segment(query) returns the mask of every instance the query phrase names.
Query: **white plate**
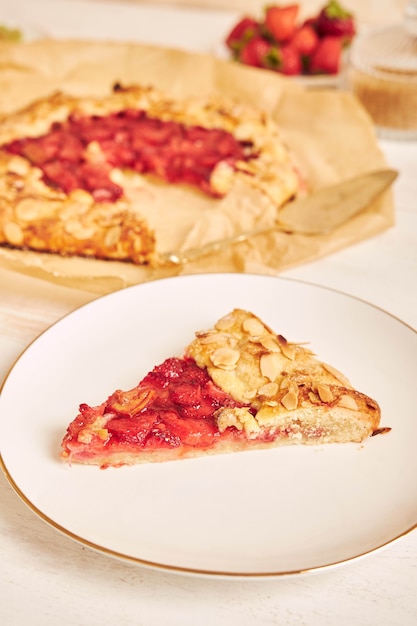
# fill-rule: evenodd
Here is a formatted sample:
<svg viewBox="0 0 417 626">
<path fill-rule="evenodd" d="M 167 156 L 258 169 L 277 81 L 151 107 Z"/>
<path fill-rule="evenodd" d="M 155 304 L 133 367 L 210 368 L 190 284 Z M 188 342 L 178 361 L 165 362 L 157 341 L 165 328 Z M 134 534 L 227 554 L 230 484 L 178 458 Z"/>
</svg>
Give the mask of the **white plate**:
<svg viewBox="0 0 417 626">
<path fill-rule="evenodd" d="M 209 274 L 160 280 L 122 290 L 89 303 L 52 326 L 25 351 L 6 378 L 0 399 L 0 433 L 2 464 L 11 484 L 34 512 L 67 535 L 92 548 L 145 565 L 188 574 L 225 577 L 272 577 L 306 572 L 346 562 L 381 547 L 410 531 L 417 523 L 417 456 L 415 452 L 417 425 L 413 396 L 417 374 L 417 335 L 411 328 L 380 310 L 355 298 L 309 284 L 272 277 L 234 274 Z M 133 387 L 149 369 L 169 356 L 180 355 L 196 330 L 206 328 L 234 307 L 250 309 L 291 341 L 308 341 L 318 356 L 346 373 L 356 387 L 376 398 L 381 404 L 384 426 L 392 426 L 391 433 L 371 438 L 361 445 L 300 446 L 106 470 L 84 466 L 68 466 L 59 460 L 60 441 L 70 420 L 76 415 L 79 403 L 98 404 L 115 389 Z"/>
</svg>

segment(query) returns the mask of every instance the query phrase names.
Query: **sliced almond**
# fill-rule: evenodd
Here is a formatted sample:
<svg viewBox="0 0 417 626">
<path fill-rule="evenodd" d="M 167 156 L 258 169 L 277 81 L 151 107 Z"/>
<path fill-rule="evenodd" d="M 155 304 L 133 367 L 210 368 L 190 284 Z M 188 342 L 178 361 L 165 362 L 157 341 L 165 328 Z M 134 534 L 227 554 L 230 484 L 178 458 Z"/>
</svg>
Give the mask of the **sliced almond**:
<svg viewBox="0 0 417 626">
<path fill-rule="evenodd" d="M 121 233 L 122 231 L 121 226 L 112 226 L 111 228 L 107 230 L 104 240 L 104 244 L 109 248 L 116 246 L 120 239 Z"/>
<path fill-rule="evenodd" d="M 34 199 L 36 198 L 27 197 L 18 202 L 15 208 L 16 216 L 18 220 L 29 221 L 41 218 L 49 214 L 48 202 L 44 202 Z"/>
<path fill-rule="evenodd" d="M 295 345 L 293 344 L 288 343 L 288 341 L 282 335 L 278 335 L 277 337 L 279 345 L 283 354 L 290 360 L 294 360 L 295 354 Z"/>
<path fill-rule="evenodd" d="M 16 155 L 9 160 L 7 164 L 7 171 L 21 176 L 25 176 L 29 170 L 30 166 L 29 162 L 25 159 L 21 157 Z"/>
<path fill-rule="evenodd" d="M 263 376 L 271 381 L 275 381 L 279 375 L 281 369 L 280 364 L 280 359 L 276 353 L 266 353 L 261 356 L 260 361 L 260 368 L 262 376 Z"/>
<path fill-rule="evenodd" d="M 230 339 L 230 335 L 220 332 L 211 331 L 200 334 L 197 333 L 197 337 L 200 343 L 204 345 L 214 343 L 228 343 Z"/>
<path fill-rule="evenodd" d="M 89 206 L 93 204 L 94 200 L 91 194 L 85 190 L 81 189 L 75 189 L 69 193 L 68 202 L 72 203 L 76 203 L 78 205 Z"/>
<path fill-rule="evenodd" d="M 316 392 L 310 391 L 308 395 L 310 400 L 313 404 L 320 404 L 321 401 L 320 398 Z"/>
<path fill-rule="evenodd" d="M 226 331 L 232 328 L 235 322 L 234 318 L 230 315 L 227 315 L 217 321 L 215 325 L 215 328 L 221 331 Z"/>
<path fill-rule="evenodd" d="M 333 401 L 334 397 L 331 390 L 329 386 L 324 384 L 318 384 L 317 387 L 317 392 L 322 402 L 329 403 Z"/>
<path fill-rule="evenodd" d="M 281 390 L 289 388 L 290 384 L 290 379 L 288 376 L 284 376 L 281 381 L 280 384 L 280 388 Z"/>
<path fill-rule="evenodd" d="M 21 245 L 24 240 L 24 234 L 22 229 L 17 223 L 13 222 L 8 222 L 3 226 L 4 237 L 6 238 L 7 242 L 13 245 Z"/>
<path fill-rule="evenodd" d="M 254 416 L 245 408 L 227 408 L 219 411 L 216 417 L 218 429 L 221 433 L 229 427 L 234 427 L 239 431 L 244 430 L 249 437 L 251 434 L 259 432 L 260 427 Z"/>
<path fill-rule="evenodd" d="M 263 397 L 270 398 L 276 395 L 279 389 L 279 385 L 275 382 L 269 382 L 271 383 L 267 383 L 258 389 L 258 395 Z"/>
<path fill-rule="evenodd" d="M 341 395 L 338 401 L 338 406 L 352 410 L 358 411 L 357 410 L 359 409 L 358 405 L 356 401 L 352 396 L 346 394 L 342 394 L 344 395 Z"/>
<path fill-rule="evenodd" d="M 279 346 L 277 341 L 271 336 L 267 335 L 267 336 L 261 338 L 259 342 L 264 348 L 271 352 L 280 352 L 280 346 Z"/>
<path fill-rule="evenodd" d="M 91 226 L 85 226 L 77 220 L 70 220 L 65 223 L 64 228 L 67 233 L 72 236 L 77 240 L 84 240 L 89 239 L 93 237 L 96 231 L 95 227 Z"/>
<path fill-rule="evenodd" d="M 220 347 L 214 351 L 210 358 L 214 366 L 223 369 L 234 369 L 240 357 L 240 352 L 234 349 L 225 347 Z"/>
<path fill-rule="evenodd" d="M 229 427 L 234 427 L 239 431 L 243 430 L 243 426 L 242 422 L 238 418 L 238 417 L 233 409 L 223 409 L 218 413 L 216 418 L 217 424 L 218 429 L 220 433 L 225 431 Z"/>
<path fill-rule="evenodd" d="M 242 394 L 244 399 L 247 401 L 251 401 L 255 399 L 257 395 L 258 391 L 255 389 L 250 389 L 252 390 L 247 390 Z"/>
<path fill-rule="evenodd" d="M 281 402 L 287 410 L 294 410 L 298 405 L 298 394 L 291 390 L 286 393 L 281 400 Z"/>
<path fill-rule="evenodd" d="M 266 330 L 263 324 L 256 318 L 252 317 L 245 319 L 242 326 L 243 330 L 253 337 L 259 337 L 265 334 Z"/>
</svg>

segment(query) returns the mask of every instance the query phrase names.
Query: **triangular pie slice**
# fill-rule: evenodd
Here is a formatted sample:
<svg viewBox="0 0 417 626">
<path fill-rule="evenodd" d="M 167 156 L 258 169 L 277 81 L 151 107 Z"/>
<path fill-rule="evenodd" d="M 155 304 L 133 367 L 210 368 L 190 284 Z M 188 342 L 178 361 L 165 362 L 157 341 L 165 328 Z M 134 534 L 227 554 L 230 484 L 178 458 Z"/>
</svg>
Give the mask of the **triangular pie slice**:
<svg viewBox="0 0 417 626">
<path fill-rule="evenodd" d="M 203 455 L 268 448 L 288 444 L 313 444 L 359 442 L 379 431 L 380 409 L 376 401 L 352 387 L 348 380 L 334 368 L 321 362 L 303 345 L 288 342 L 283 336 L 275 333 L 255 315 L 242 309 L 235 309 L 217 321 L 211 329 L 195 333 L 195 338 L 185 349 L 184 356 L 169 358 L 149 372 L 135 388 L 125 391 L 117 390 L 99 406 L 92 407 L 82 404 L 78 415 L 69 426 L 63 439 L 61 456 L 65 461 L 98 465 L 102 467 L 128 465 L 144 462 L 176 460 Z"/>
</svg>

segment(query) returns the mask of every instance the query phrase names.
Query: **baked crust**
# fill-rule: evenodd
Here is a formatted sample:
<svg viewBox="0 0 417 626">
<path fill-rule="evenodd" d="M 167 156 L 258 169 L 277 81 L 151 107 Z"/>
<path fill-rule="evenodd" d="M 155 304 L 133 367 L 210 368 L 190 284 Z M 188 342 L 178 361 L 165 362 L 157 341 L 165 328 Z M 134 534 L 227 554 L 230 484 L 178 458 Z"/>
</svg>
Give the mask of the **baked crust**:
<svg viewBox="0 0 417 626">
<path fill-rule="evenodd" d="M 378 427 L 380 420 L 380 408 L 374 400 L 353 388 L 347 378 L 331 366 L 321 362 L 304 346 L 288 342 L 282 335 L 277 335 L 257 317 L 251 313 L 240 309 L 236 309 L 218 321 L 212 329 L 197 334 L 196 338 L 188 347 L 186 353 L 195 360 L 199 367 L 206 369 L 214 382 L 235 399 L 248 405 L 256 411 L 255 416 L 248 410 L 244 413 L 239 409 L 226 409 L 217 416 L 218 426 L 221 431 L 232 425 L 245 431 L 249 438 L 256 438 L 266 428 L 272 434 L 277 431 L 287 431 L 290 444 L 293 440 L 303 443 L 332 442 L 350 441 L 359 442 L 373 433 Z"/>
<path fill-rule="evenodd" d="M 0 244 L 43 252 L 113 260 L 128 261 L 138 264 L 152 263 L 155 247 L 155 237 L 148 227 L 145 221 L 132 212 L 127 202 L 123 200 L 113 203 L 96 203 L 88 192 L 79 188 L 67 194 L 46 185 L 41 178 L 41 170 L 31 166 L 26 159 L 15 155 L 11 157 L 0 151 Z"/>
<path fill-rule="evenodd" d="M 271 201 L 278 209 L 298 193 L 299 180 L 290 155 L 280 136 L 276 124 L 262 112 L 248 106 L 225 99 L 203 99 L 175 100 L 152 87 L 134 86 L 123 88 L 117 85 L 112 93 L 102 98 L 75 97 L 60 92 L 35 102 L 22 110 L 0 117 L 0 244 L 68 255 L 75 255 L 124 260 L 139 264 L 148 263 L 157 264 L 155 234 L 134 206 L 134 200 L 126 195 L 114 202 L 99 202 L 87 191 L 77 189 L 68 194 L 50 186 L 43 181 L 41 170 L 26 159 L 9 153 L 5 147 L 14 140 L 43 136 L 49 132 L 53 124 L 66 122 L 73 113 L 80 116 L 103 116 L 131 109 L 145 111 L 149 117 L 209 129 L 222 129 L 251 149 L 251 159 L 238 161 L 231 166 L 226 160 L 220 160 L 212 171 L 209 183 L 214 195 L 221 197 L 236 192 L 236 181 L 243 181 L 246 186 L 253 187 Z M 123 185 L 125 171 L 113 167 L 110 177 Z M 97 145 L 86 149 L 87 157 L 97 158 Z"/>
<path fill-rule="evenodd" d="M 106 466 L 175 460 L 210 454 L 262 449 L 283 445 L 358 442 L 379 431 L 380 409 L 375 400 L 353 388 L 344 376 L 332 367 L 321 362 L 304 346 L 290 343 L 281 335 L 277 335 L 252 313 L 238 308 L 217 321 L 212 329 L 196 333 L 196 338 L 188 345 L 183 358 L 173 357 L 154 369 L 134 388 L 128 391 L 116 391 L 99 407 L 80 406 L 80 413 L 70 424 L 62 443 L 62 458 L 67 461 Z"/>
</svg>

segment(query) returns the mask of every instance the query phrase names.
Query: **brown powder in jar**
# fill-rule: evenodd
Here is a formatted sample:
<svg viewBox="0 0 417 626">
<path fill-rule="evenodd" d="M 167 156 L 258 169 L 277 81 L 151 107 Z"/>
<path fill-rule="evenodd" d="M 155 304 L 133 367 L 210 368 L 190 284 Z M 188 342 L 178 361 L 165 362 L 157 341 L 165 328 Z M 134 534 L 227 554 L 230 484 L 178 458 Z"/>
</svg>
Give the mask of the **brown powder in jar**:
<svg viewBox="0 0 417 626">
<path fill-rule="evenodd" d="M 417 130 L 417 76 L 415 72 L 401 72 L 384 69 L 373 75 L 351 68 L 349 79 L 351 89 L 367 110 L 373 119 L 376 125 L 382 128 L 388 128 L 400 130 Z"/>
</svg>

